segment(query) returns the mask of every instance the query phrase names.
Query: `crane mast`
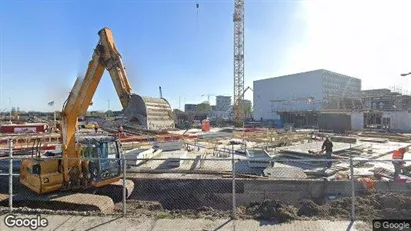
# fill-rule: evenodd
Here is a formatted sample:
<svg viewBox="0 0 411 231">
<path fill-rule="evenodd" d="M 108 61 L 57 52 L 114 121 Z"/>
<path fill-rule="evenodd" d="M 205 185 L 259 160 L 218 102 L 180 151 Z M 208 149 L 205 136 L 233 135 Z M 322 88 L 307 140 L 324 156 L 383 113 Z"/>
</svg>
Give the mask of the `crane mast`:
<svg viewBox="0 0 411 231">
<path fill-rule="evenodd" d="M 244 120 L 244 113 L 242 109 L 242 102 L 244 98 L 243 91 L 244 93 L 244 14 L 245 10 L 244 5 L 244 0 L 234 0 L 234 13 L 233 17 L 234 27 L 234 100 L 233 111 L 234 121 L 237 125 Z"/>
</svg>

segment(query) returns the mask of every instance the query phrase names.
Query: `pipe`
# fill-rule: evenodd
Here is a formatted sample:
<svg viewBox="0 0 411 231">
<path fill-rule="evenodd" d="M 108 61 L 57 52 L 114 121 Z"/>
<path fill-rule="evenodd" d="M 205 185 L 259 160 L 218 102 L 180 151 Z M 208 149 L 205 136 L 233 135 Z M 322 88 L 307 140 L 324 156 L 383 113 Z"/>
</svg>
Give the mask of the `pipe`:
<svg viewBox="0 0 411 231">
<path fill-rule="evenodd" d="M 162 91 L 162 89 L 160 85 L 159 88 L 160 98 L 163 98 Z"/>
</svg>

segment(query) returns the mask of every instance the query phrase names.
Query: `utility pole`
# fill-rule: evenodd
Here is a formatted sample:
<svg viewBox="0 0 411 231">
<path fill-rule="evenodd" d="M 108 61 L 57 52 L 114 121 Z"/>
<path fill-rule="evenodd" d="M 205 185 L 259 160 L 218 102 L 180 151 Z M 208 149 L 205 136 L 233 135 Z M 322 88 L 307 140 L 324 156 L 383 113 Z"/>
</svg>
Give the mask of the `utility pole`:
<svg viewBox="0 0 411 231">
<path fill-rule="evenodd" d="M 54 129 L 57 129 L 56 116 L 56 107 L 54 102 L 53 104 L 53 113 L 54 125 Z"/>
<path fill-rule="evenodd" d="M 244 0 L 235 0 L 234 7 L 234 13 L 233 17 L 234 27 L 234 100 L 233 111 L 234 121 L 236 124 L 242 121 L 244 116 L 243 115 L 242 105 L 241 104 L 244 97 L 242 93 L 244 92 L 244 17 L 245 11 L 244 4 Z"/>
<path fill-rule="evenodd" d="M 9 123 L 12 124 L 12 109 L 11 102 L 11 98 L 10 97 L 9 98 L 8 97 L 10 110 L 9 115 Z"/>
<path fill-rule="evenodd" d="M 106 115 L 107 118 L 111 117 L 110 116 L 110 100 L 108 100 L 108 109 Z"/>
</svg>

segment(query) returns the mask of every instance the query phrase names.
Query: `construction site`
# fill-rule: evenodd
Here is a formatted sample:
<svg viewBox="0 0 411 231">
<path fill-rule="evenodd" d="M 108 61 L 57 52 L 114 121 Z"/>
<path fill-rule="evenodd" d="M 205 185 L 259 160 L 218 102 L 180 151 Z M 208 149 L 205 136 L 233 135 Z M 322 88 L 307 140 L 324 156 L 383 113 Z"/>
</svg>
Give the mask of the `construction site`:
<svg viewBox="0 0 411 231">
<path fill-rule="evenodd" d="M 58 214 L 149 216 L 159 218 L 198 217 L 215 218 L 234 217 L 244 219 L 271 220 L 278 222 L 316 218 L 349 220 L 354 219 L 368 221 L 375 219 L 403 219 L 411 217 L 411 162 L 411 150 L 411 96 L 388 89 L 361 90 L 361 79 L 322 69 L 254 81 L 253 88 L 244 86 L 244 1 L 235 0 L 234 29 L 234 85 L 233 104 L 228 106 L 228 98 L 218 98 L 226 105 L 208 113 L 200 112 L 190 118 L 186 112 L 176 112 L 162 95 L 160 86 L 160 97 L 142 96 L 133 91 L 110 28 L 102 28 L 98 33 L 98 42 L 92 54 L 85 76 L 77 79 L 61 111 L 45 116 L 28 115 L 29 119 L 23 119 L 10 113 L 5 114 L 0 129 L 0 208 L 1 212 Z M 105 69 L 109 73 L 123 110 L 116 116 L 85 116 Z M 253 114 L 248 116 L 244 108 L 244 94 L 249 90 L 253 91 Z M 404 163 L 399 171 L 393 163 L 393 154 L 401 149 Z M 325 140 L 332 142 L 332 150 L 325 149 Z M 215 121 L 225 120 L 223 127 Z M 227 120 L 217 115 L 230 116 Z"/>
</svg>

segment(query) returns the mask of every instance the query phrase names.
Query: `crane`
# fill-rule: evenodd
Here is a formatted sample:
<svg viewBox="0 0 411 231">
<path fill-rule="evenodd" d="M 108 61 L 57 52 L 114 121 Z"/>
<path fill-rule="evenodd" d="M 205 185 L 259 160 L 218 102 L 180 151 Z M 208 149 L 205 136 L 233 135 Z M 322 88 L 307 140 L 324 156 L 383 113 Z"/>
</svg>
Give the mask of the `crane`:
<svg viewBox="0 0 411 231">
<path fill-rule="evenodd" d="M 253 92 L 253 89 L 252 88 L 248 86 L 241 94 L 238 98 L 236 102 L 233 103 L 242 106 L 239 108 L 243 110 L 242 113 L 244 117 L 244 110 L 242 101 L 245 94 L 248 90 L 252 90 Z M 242 122 L 241 120 L 240 122 Z"/>
<path fill-rule="evenodd" d="M 210 99 L 211 96 L 216 96 L 212 94 L 202 94 L 201 97 L 203 97 L 207 96 L 207 101 L 210 105 L 211 104 Z"/>
<path fill-rule="evenodd" d="M 234 12 L 233 16 L 234 28 L 234 74 L 233 78 L 234 86 L 234 95 L 233 99 L 234 103 L 233 108 L 233 120 L 236 126 L 241 126 L 242 122 L 244 119 L 244 115 L 243 111 L 242 106 L 239 102 L 244 98 L 243 91 L 244 93 L 244 26 L 245 4 L 245 0 L 234 0 Z M 197 27 L 198 25 L 198 13 L 199 5 L 200 4 L 196 3 L 197 15 Z"/>
<path fill-rule="evenodd" d="M 242 110 L 242 106 L 240 102 L 244 99 L 244 17 L 245 11 L 244 0 L 234 0 L 234 13 L 233 17 L 234 27 L 234 92 L 233 119 L 235 126 L 242 126 L 242 122 L 244 119 L 244 111 Z"/>
</svg>

